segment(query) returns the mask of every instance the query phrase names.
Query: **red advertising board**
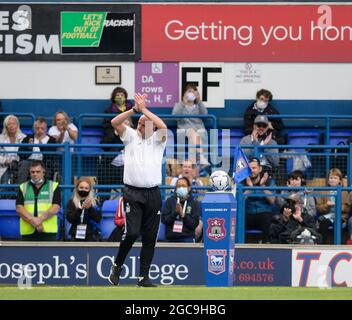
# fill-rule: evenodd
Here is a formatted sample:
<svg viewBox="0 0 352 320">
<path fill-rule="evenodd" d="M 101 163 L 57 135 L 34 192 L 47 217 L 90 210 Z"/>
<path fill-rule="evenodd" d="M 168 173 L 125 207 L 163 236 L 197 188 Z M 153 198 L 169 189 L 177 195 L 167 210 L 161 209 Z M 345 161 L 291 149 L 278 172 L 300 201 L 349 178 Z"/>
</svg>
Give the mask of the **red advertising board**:
<svg viewBox="0 0 352 320">
<path fill-rule="evenodd" d="M 352 62 L 352 5 L 215 5 L 142 5 L 142 61 L 187 61 L 260 62 Z"/>
</svg>

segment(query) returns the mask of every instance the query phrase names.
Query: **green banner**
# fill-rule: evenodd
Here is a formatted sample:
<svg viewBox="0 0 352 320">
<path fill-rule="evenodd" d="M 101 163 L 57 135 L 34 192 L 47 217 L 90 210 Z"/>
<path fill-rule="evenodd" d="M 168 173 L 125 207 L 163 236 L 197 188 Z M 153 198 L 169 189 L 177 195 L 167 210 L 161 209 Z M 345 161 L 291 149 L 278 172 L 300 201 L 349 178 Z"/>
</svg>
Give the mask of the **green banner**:
<svg viewBox="0 0 352 320">
<path fill-rule="evenodd" d="M 104 24 L 107 14 L 106 12 L 61 12 L 61 47 L 99 47 L 104 26 Z"/>
</svg>

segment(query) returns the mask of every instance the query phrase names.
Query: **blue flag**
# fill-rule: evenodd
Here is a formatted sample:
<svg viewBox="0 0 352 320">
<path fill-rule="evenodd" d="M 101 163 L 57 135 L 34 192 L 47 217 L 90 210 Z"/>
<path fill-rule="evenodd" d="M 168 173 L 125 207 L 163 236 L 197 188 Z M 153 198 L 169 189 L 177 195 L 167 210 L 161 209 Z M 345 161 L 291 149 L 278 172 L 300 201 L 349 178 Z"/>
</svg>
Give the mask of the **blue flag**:
<svg viewBox="0 0 352 320">
<path fill-rule="evenodd" d="M 239 146 L 237 146 L 235 150 L 233 174 L 233 179 L 235 184 L 239 183 L 251 175 L 251 170 L 249 164 L 249 162 L 245 154 Z"/>
</svg>

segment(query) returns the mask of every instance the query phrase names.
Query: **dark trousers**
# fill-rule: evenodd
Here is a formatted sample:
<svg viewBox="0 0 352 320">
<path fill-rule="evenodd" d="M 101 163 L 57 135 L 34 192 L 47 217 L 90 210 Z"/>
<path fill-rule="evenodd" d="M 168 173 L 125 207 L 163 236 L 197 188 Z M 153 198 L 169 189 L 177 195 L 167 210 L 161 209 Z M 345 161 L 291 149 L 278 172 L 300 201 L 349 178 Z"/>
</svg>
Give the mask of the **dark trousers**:
<svg viewBox="0 0 352 320">
<path fill-rule="evenodd" d="M 334 226 L 333 221 L 332 223 L 330 219 L 326 219 L 325 217 L 321 216 L 318 221 L 319 221 L 318 227 L 318 231 L 322 236 L 322 244 L 327 244 L 328 235 L 330 226 Z"/>
<path fill-rule="evenodd" d="M 263 242 L 265 243 L 270 242 L 270 228 L 272 216 L 272 213 L 259 213 L 257 214 L 246 214 L 245 217 L 245 228 L 246 230 L 253 229 L 258 229 L 262 231 L 263 235 Z"/>
<path fill-rule="evenodd" d="M 142 241 L 142 248 L 140 254 L 140 276 L 145 277 L 149 275 L 149 270 L 153 257 L 160 221 L 160 211 L 162 203 L 160 191 L 158 187 L 150 188 L 137 188 L 129 186 L 125 186 L 123 193 L 125 213 L 125 233 L 123 234 L 118 253 L 115 262 L 116 266 L 122 266 L 130 250 L 137 238 L 141 235 Z"/>
<path fill-rule="evenodd" d="M 56 238 L 57 234 L 55 233 L 40 233 L 36 231 L 33 234 L 29 235 L 25 235 L 21 237 L 23 241 L 57 241 Z"/>
</svg>

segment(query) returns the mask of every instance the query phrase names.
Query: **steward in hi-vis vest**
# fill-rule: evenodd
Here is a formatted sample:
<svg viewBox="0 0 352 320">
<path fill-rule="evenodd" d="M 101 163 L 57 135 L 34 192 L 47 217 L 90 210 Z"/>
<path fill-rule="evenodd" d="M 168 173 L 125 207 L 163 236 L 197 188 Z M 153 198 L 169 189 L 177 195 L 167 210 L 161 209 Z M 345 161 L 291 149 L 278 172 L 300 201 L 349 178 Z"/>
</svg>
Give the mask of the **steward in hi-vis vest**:
<svg viewBox="0 0 352 320">
<path fill-rule="evenodd" d="M 20 233 L 23 240 L 36 241 L 55 241 L 58 230 L 58 223 L 57 214 L 60 209 L 61 203 L 61 194 L 59 188 L 58 183 L 50 180 L 46 180 L 44 176 L 45 170 L 41 161 L 33 161 L 31 164 L 29 169 L 31 178 L 30 181 L 25 182 L 20 185 L 16 202 L 16 209 L 20 216 Z"/>
</svg>

